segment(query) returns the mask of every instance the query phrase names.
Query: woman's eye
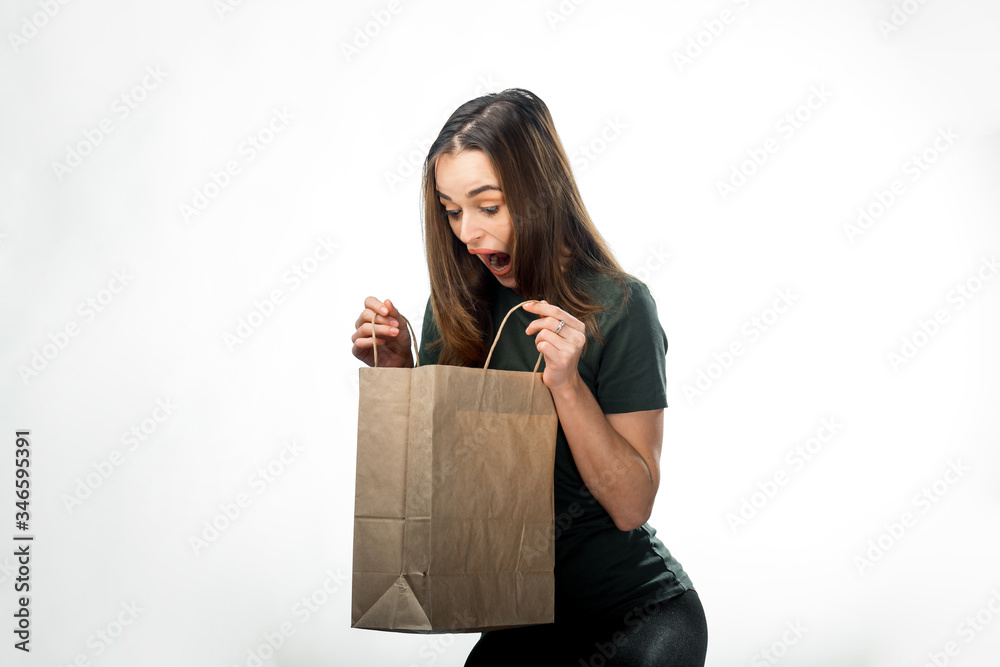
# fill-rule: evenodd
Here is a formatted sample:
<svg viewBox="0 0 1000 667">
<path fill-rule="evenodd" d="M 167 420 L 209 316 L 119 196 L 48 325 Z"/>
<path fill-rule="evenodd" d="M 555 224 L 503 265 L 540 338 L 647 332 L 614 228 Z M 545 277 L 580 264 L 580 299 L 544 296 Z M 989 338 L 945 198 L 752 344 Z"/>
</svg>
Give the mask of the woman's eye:
<svg viewBox="0 0 1000 667">
<path fill-rule="evenodd" d="M 498 213 L 500 206 L 496 205 L 497 206 L 486 207 L 482 207 L 480 210 L 488 216 L 492 216 Z M 451 210 L 445 209 L 445 213 L 446 217 L 451 218 L 457 218 L 461 214 L 461 210 Z"/>
</svg>

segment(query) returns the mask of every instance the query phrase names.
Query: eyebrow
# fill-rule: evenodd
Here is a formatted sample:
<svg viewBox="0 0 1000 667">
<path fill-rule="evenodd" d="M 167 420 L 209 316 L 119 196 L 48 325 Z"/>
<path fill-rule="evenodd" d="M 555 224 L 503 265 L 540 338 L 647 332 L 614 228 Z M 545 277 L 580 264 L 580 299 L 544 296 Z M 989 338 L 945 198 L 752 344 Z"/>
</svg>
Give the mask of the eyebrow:
<svg viewBox="0 0 1000 667">
<path fill-rule="evenodd" d="M 482 185 L 470 191 L 466 195 L 467 198 L 471 198 L 487 190 L 495 190 L 499 192 L 503 191 L 497 186 L 489 184 L 485 185 Z M 453 200 L 451 198 L 437 190 L 435 190 L 437 196 L 446 200 L 451 201 Z"/>
</svg>

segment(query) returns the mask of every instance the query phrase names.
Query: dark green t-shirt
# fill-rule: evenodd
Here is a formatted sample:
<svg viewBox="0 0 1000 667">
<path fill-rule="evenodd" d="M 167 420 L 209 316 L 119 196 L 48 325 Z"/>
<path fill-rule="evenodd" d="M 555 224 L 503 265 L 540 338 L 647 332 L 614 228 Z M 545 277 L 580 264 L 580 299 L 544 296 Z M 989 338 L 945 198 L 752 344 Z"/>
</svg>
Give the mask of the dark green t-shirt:
<svg viewBox="0 0 1000 667">
<path fill-rule="evenodd" d="M 659 539 L 649 523 L 631 531 L 621 532 L 601 505 L 590 494 L 579 473 L 560 424 L 557 434 L 554 480 L 554 503 L 556 528 L 555 605 L 556 621 L 604 616 L 641 618 L 645 604 L 668 599 L 693 587 L 689 577 Z M 629 298 L 622 309 L 623 291 L 618 282 L 602 275 L 578 278 L 606 309 L 596 316 L 604 344 L 590 338 L 577 369 L 605 414 L 667 408 L 665 385 L 666 336 L 658 319 L 655 303 L 646 285 L 629 276 Z M 519 307 L 507 320 L 490 362 L 490 369 L 532 371 L 538 357 L 534 336 L 523 332 L 536 316 Z M 426 346 L 441 337 L 428 299 L 422 327 L 420 365 L 438 363 L 439 349 L 427 350 Z M 517 292 L 498 284 L 492 312 L 494 330 L 512 307 L 525 300 Z M 544 370 L 544 357 L 538 371 Z"/>
</svg>

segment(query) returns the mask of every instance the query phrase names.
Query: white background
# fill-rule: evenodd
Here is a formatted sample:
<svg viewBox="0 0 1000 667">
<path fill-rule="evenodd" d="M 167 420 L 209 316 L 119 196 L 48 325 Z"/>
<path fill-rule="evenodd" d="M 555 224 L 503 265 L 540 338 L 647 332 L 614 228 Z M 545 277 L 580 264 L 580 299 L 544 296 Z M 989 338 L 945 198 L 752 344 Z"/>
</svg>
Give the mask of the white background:
<svg viewBox="0 0 1000 667">
<path fill-rule="evenodd" d="M 47 2 L 16 0 L 0 8 L 0 282 L 0 540 L 14 544 L 14 431 L 31 429 L 32 652 L 23 656 L 5 629 L 0 664 L 252 665 L 263 644 L 266 665 L 460 665 L 478 635 L 421 636 L 349 629 L 358 363 L 349 340 L 365 297 L 392 298 L 418 331 L 429 288 L 421 241 L 417 166 L 448 115 L 468 98 L 507 87 L 526 87 L 548 103 L 589 211 L 622 263 L 650 285 L 669 343 L 663 479 L 651 522 L 690 574 L 708 611 L 709 665 L 922 666 L 930 660 L 968 667 L 995 665 L 1000 641 L 1000 556 L 997 348 L 1000 294 L 997 276 L 1000 157 L 1000 6 L 987 0 L 767 2 L 409 2 L 317 2 Z M 15 608 L 13 546 L 0 548 L 0 609 L 8 627 Z M 842 426 L 803 463 L 792 461 L 827 419 Z M 264 640 L 284 625 L 294 633 L 270 653 Z M 232 521 L 222 514 L 242 493 L 250 501 Z M 259 324 L 234 345 L 240 320 Z M 860 207 L 878 214 L 854 231 Z M 276 289 L 283 301 L 254 316 Z M 269 465 L 280 472 L 265 483 L 256 471 Z M 770 311 L 783 289 L 793 305 Z M 232 160 L 240 170 L 227 180 L 218 174 Z"/>
</svg>

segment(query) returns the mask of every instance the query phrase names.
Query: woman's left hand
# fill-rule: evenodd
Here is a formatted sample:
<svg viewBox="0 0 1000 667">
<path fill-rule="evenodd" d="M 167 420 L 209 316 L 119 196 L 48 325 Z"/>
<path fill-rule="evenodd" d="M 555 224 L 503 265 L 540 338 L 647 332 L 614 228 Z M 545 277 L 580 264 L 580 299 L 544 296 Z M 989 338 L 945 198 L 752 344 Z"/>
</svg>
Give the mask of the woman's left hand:
<svg viewBox="0 0 1000 667">
<path fill-rule="evenodd" d="M 525 332 L 530 335 L 535 334 L 536 349 L 544 356 L 545 366 L 542 379 L 544 384 L 552 391 L 569 385 L 579 378 L 578 365 L 586 338 L 585 324 L 565 311 L 544 301 L 525 304 L 522 308 L 540 317 L 530 323 Z M 565 323 L 560 329 L 560 321 Z"/>
</svg>

